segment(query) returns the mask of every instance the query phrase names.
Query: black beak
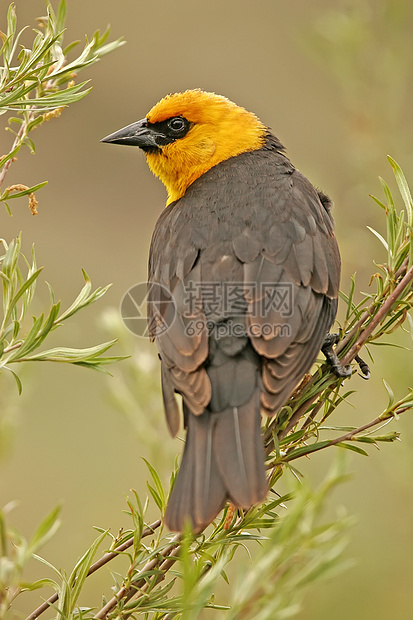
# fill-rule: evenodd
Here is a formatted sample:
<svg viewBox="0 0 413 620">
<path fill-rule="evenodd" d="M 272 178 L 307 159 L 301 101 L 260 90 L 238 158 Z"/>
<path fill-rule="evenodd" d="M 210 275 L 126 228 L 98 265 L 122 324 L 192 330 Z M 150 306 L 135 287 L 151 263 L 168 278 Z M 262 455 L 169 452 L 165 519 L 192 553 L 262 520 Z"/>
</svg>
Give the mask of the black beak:
<svg viewBox="0 0 413 620">
<path fill-rule="evenodd" d="M 144 118 L 121 129 L 107 136 L 101 140 L 101 142 L 125 145 L 137 146 L 144 149 L 147 148 L 160 148 L 155 139 L 161 135 L 149 125 L 147 119 Z"/>
</svg>

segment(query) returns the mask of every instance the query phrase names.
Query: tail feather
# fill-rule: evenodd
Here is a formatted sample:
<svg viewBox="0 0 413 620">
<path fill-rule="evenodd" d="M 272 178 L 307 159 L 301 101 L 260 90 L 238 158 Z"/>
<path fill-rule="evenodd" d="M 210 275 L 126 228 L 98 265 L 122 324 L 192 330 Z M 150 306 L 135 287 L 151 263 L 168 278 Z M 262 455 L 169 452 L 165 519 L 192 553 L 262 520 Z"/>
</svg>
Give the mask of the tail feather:
<svg viewBox="0 0 413 620">
<path fill-rule="evenodd" d="M 259 502 L 264 500 L 268 489 L 264 464 L 264 451 L 260 432 L 259 391 L 256 390 L 250 402 L 242 406 L 229 408 L 222 412 L 212 413 L 207 410 L 198 417 L 187 411 L 187 437 L 181 465 L 166 509 L 165 524 L 173 531 L 182 531 L 186 523 L 190 523 L 195 533 L 202 531 L 216 516 L 224 506 L 228 499 L 237 506 L 246 509 Z"/>
<path fill-rule="evenodd" d="M 214 438 L 214 450 L 219 469 L 230 499 L 234 505 L 246 509 L 265 499 L 268 489 L 264 463 L 265 458 L 260 429 L 259 396 L 258 389 L 249 402 L 239 407 L 233 407 L 218 415 Z"/>
<path fill-rule="evenodd" d="M 213 435 L 215 423 L 215 415 L 205 411 L 201 416 L 187 415 L 188 431 L 182 461 L 168 504 L 165 515 L 165 522 L 168 528 L 173 531 L 182 531 L 188 522 L 191 526 L 195 533 L 202 531 L 215 517 L 224 506 L 227 499 L 227 491 L 225 487 L 217 465 L 213 450 Z"/>
</svg>

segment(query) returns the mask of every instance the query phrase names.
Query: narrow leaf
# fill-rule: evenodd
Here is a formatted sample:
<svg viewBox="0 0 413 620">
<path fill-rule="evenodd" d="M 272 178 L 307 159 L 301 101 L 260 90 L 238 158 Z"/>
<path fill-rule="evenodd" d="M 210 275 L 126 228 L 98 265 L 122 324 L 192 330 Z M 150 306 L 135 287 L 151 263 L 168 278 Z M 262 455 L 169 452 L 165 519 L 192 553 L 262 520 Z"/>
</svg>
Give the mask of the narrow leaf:
<svg viewBox="0 0 413 620">
<path fill-rule="evenodd" d="M 389 247 L 388 244 L 381 234 L 379 233 L 374 229 L 369 226 L 367 226 L 367 227 L 380 241 L 387 251 L 388 251 Z"/>
<path fill-rule="evenodd" d="M 367 452 L 358 446 L 350 443 L 341 442 L 341 443 L 336 444 L 338 447 L 350 450 L 365 456 L 369 456 Z"/>
<path fill-rule="evenodd" d="M 55 507 L 41 523 L 36 530 L 28 545 L 28 552 L 31 556 L 34 553 L 52 537 L 60 526 L 60 521 L 59 517 L 61 509 L 60 506 Z"/>
<path fill-rule="evenodd" d="M 392 167 L 400 193 L 405 204 L 408 215 L 408 221 L 410 226 L 413 226 L 413 205 L 412 198 L 408 184 L 402 170 L 395 160 L 390 156 L 386 157 Z"/>
</svg>

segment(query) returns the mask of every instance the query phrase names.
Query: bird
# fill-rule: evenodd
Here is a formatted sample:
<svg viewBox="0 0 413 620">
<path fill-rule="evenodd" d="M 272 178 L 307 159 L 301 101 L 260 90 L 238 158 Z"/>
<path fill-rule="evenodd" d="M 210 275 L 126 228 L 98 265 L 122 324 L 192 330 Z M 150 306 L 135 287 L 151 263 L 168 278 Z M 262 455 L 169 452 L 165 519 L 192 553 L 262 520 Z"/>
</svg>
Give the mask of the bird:
<svg viewBox="0 0 413 620">
<path fill-rule="evenodd" d="M 105 137 L 102 142 L 141 148 L 152 172 L 166 185 L 167 201 L 154 229 L 149 256 L 148 283 L 148 318 L 152 340 L 156 341 L 160 358 L 162 394 L 167 426 L 174 437 L 184 423 L 186 439 L 180 466 L 166 508 L 164 522 L 171 531 L 182 532 L 188 526 L 197 535 L 213 521 L 228 502 L 245 511 L 267 499 L 268 487 L 261 424 L 262 416 L 275 416 L 316 360 L 336 316 L 341 264 L 331 211 L 332 201 L 293 166 L 279 138 L 253 113 L 221 95 L 196 89 L 166 95 L 143 118 Z M 166 303 L 169 294 L 173 303 Z"/>
</svg>

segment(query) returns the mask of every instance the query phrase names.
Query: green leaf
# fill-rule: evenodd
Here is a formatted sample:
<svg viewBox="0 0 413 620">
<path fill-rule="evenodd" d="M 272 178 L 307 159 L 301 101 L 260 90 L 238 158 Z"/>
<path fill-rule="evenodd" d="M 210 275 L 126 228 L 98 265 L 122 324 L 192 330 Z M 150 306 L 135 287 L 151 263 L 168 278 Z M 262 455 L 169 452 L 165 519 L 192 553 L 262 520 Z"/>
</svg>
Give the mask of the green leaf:
<svg viewBox="0 0 413 620">
<path fill-rule="evenodd" d="M 385 204 L 376 197 L 374 195 L 370 194 L 369 195 L 383 210 L 387 212 L 388 208 Z"/>
<path fill-rule="evenodd" d="M 34 319 L 33 325 L 31 329 L 19 348 L 15 349 L 8 358 L 8 362 L 13 362 L 17 361 L 36 348 L 36 343 L 39 331 L 41 328 L 43 321 L 43 315 L 40 315 L 40 317 Z"/>
<path fill-rule="evenodd" d="M 348 297 L 343 294 L 342 296 L 344 297 L 347 304 L 346 315 L 346 322 L 347 324 L 350 319 L 351 315 L 356 313 L 356 309 L 353 301 L 354 297 L 355 289 L 356 273 L 351 276 L 350 284 L 350 288 Z"/>
<path fill-rule="evenodd" d="M 159 495 L 155 489 L 147 482 L 147 487 L 151 494 L 156 504 L 161 511 L 163 511 L 163 508 L 161 499 Z"/>
<path fill-rule="evenodd" d="M 324 426 L 319 427 L 319 430 L 337 431 L 342 433 L 345 432 L 351 432 L 357 429 L 357 427 L 351 426 Z"/>
<path fill-rule="evenodd" d="M 21 242 L 21 238 L 20 236 L 15 239 L 13 239 L 7 247 L 6 245 L 6 252 L 3 259 L 2 271 L 6 275 L 10 282 L 15 271 L 20 252 Z"/>
<path fill-rule="evenodd" d="M 369 226 L 367 226 L 368 230 L 374 234 L 379 240 L 388 252 L 389 248 L 388 244 L 386 241 L 380 233 L 379 233 L 374 229 Z"/>
<path fill-rule="evenodd" d="M 392 194 L 390 189 L 385 180 L 380 177 L 379 178 L 380 182 L 388 203 L 388 207 L 392 210 L 394 210 L 394 202 Z"/>
<path fill-rule="evenodd" d="M 306 431 L 303 429 L 304 430 L 295 431 L 294 433 L 290 433 L 278 442 L 280 446 L 290 445 L 301 439 L 304 435 Z"/>
<path fill-rule="evenodd" d="M 385 380 L 386 379 L 382 379 L 383 383 L 388 394 L 389 399 L 387 408 L 390 409 L 394 403 L 395 399 L 394 393 L 390 386 Z"/>
<path fill-rule="evenodd" d="M 34 582 L 20 582 L 19 587 L 22 592 L 27 591 L 32 591 L 46 587 L 50 587 L 57 591 L 59 590 L 59 585 L 53 580 L 49 578 L 44 578 L 38 580 Z"/>
<path fill-rule="evenodd" d="M 56 22 L 56 30 L 60 32 L 63 32 L 65 25 L 67 9 L 66 1 L 65 0 L 61 0 L 60 4 L 59 4 Z"/>
<path fill-rule="evenodd" d="M 111 285 L 108 285 L 103 288 L 98 288 L 92 293 L 90 293 L 91 289 L 91 281 L 87 273 L 82 269 L 82 273 L 85 281 L 85 284 L 80 292 L 78 296 L 72 304 L 66 311 L 62 313 L 59 318 L 59 322 L 63 321 L 73 315 L 81 309 L 93 303 L 105 294 Z"/>
<path fill-rule="evenodd" d="M 39 268 L 28 278 L 14 296 L 8 305 L 6 313 L 4 319 L 4 324 L 7 324 L 11 317 L 12 312 L 16 305 L 19 300 L 23 295 L 33 284 L 39 275 L 43 268 Z"/>
<path fill-rule="evenodd" d="M 12 375 L 16 382 L 19 396 L 22 394 L 22 390 L 23 388 L 22 383 L 18 375 L 10 368 L 6 366 L 5 365 L 5 369 L 7 369 Z"/>
<path fill-rule="evenodd" d="M 75 566 L 68 580 L 68 584 L 72 589 L 70 599 L 70 603 L 69 614 L 73 611 L 83 587 L 85 580 L 87 576 L 94 557 L 98 548 L 106 537 L 109 531 L 104 531 L 93 543 L 84 555 L 80 559 Z"/>
<path fill-rule="evenodd" d="M 42 123 L 44 119 L 43 120 L 43 115 L 37 115 L 27 126 L 27 132 L 29 132 L 33 129 L 38 125 Z"/>
<path fill-rule="evenodd" d="M 389 162 L 393 169 L 397 184 L 408 214 L 408 222 L 410 226 L 413 226 L 413 205 L 411 193 L 405 177 L 403 171 L 397 163 L 391 156 L 386 156 Z"/>
<path fill-rule="evenodd" d="M 43 360 L 48 359 L 53 359 L 56 361 L 83 361 L 92 359 L 99 356 L 115 344 L 117 340 L 113 340 L 88 348 L 69 348 L 63 347 L 51 349 L 47 351 L 42 352 L 30 357 L 29 359 Z"/>
<path fill-rule="evenodd" d="M 365 456 L 369 456 L 367 452 L 358 446 L 351 443 L 342 442 L 337 444 L 336 445 L 336 446 L 353 451 L 357 453 Z"/>
<path fill-rule="evenodd" d="M 165 493 L 159 475 L 153 466 L 144 458 L 143 459 L 149 471 L 154 482 L 157 493 L 160 503 L 159 508 L 164 512 L 166 503 L 165 497 Z"/>
<path fill-rule="evenodd" d="M 53 571 L 61 580 L 62 578 L 62 573 L 52 564 L 46 560 L 42 557 L 34 553 L 32 557 L 36 560 L 43 564 Z"/>
<path fill-rule="evenodd" d="M 77 40 L 72 42 L 63 49 L 63 55 L 66 56 L 68 55 L 70 51 L 80 44 L 80 40 Z"/>
<path fill-rule="evenodd" d="M 354 440 L 358 442 L 373 444 L 377 443 L 376 442 L 375 437 L 371 436 L 360 436 L 358 437 L 354 437 Z"/>
<path fill-rule="evenodd" d="M 325 448 L 331 445 L 331 441 L 327 440 L 304 446 L 300 447 L 293 450 L 287 454 L 287 456 L 282 458 L 282 461 L 290 461 L 303 456 L 311 453 Z"/>
<path fill-rule="evenodd" d="M 59 518 L 62 507 L 58 506 L 53 509 L 41 523 L 36 530 L 28 545 L 27 553 L 32 555 L 52 537 L 60 526 L 60 520 Z"/>
</svg>

